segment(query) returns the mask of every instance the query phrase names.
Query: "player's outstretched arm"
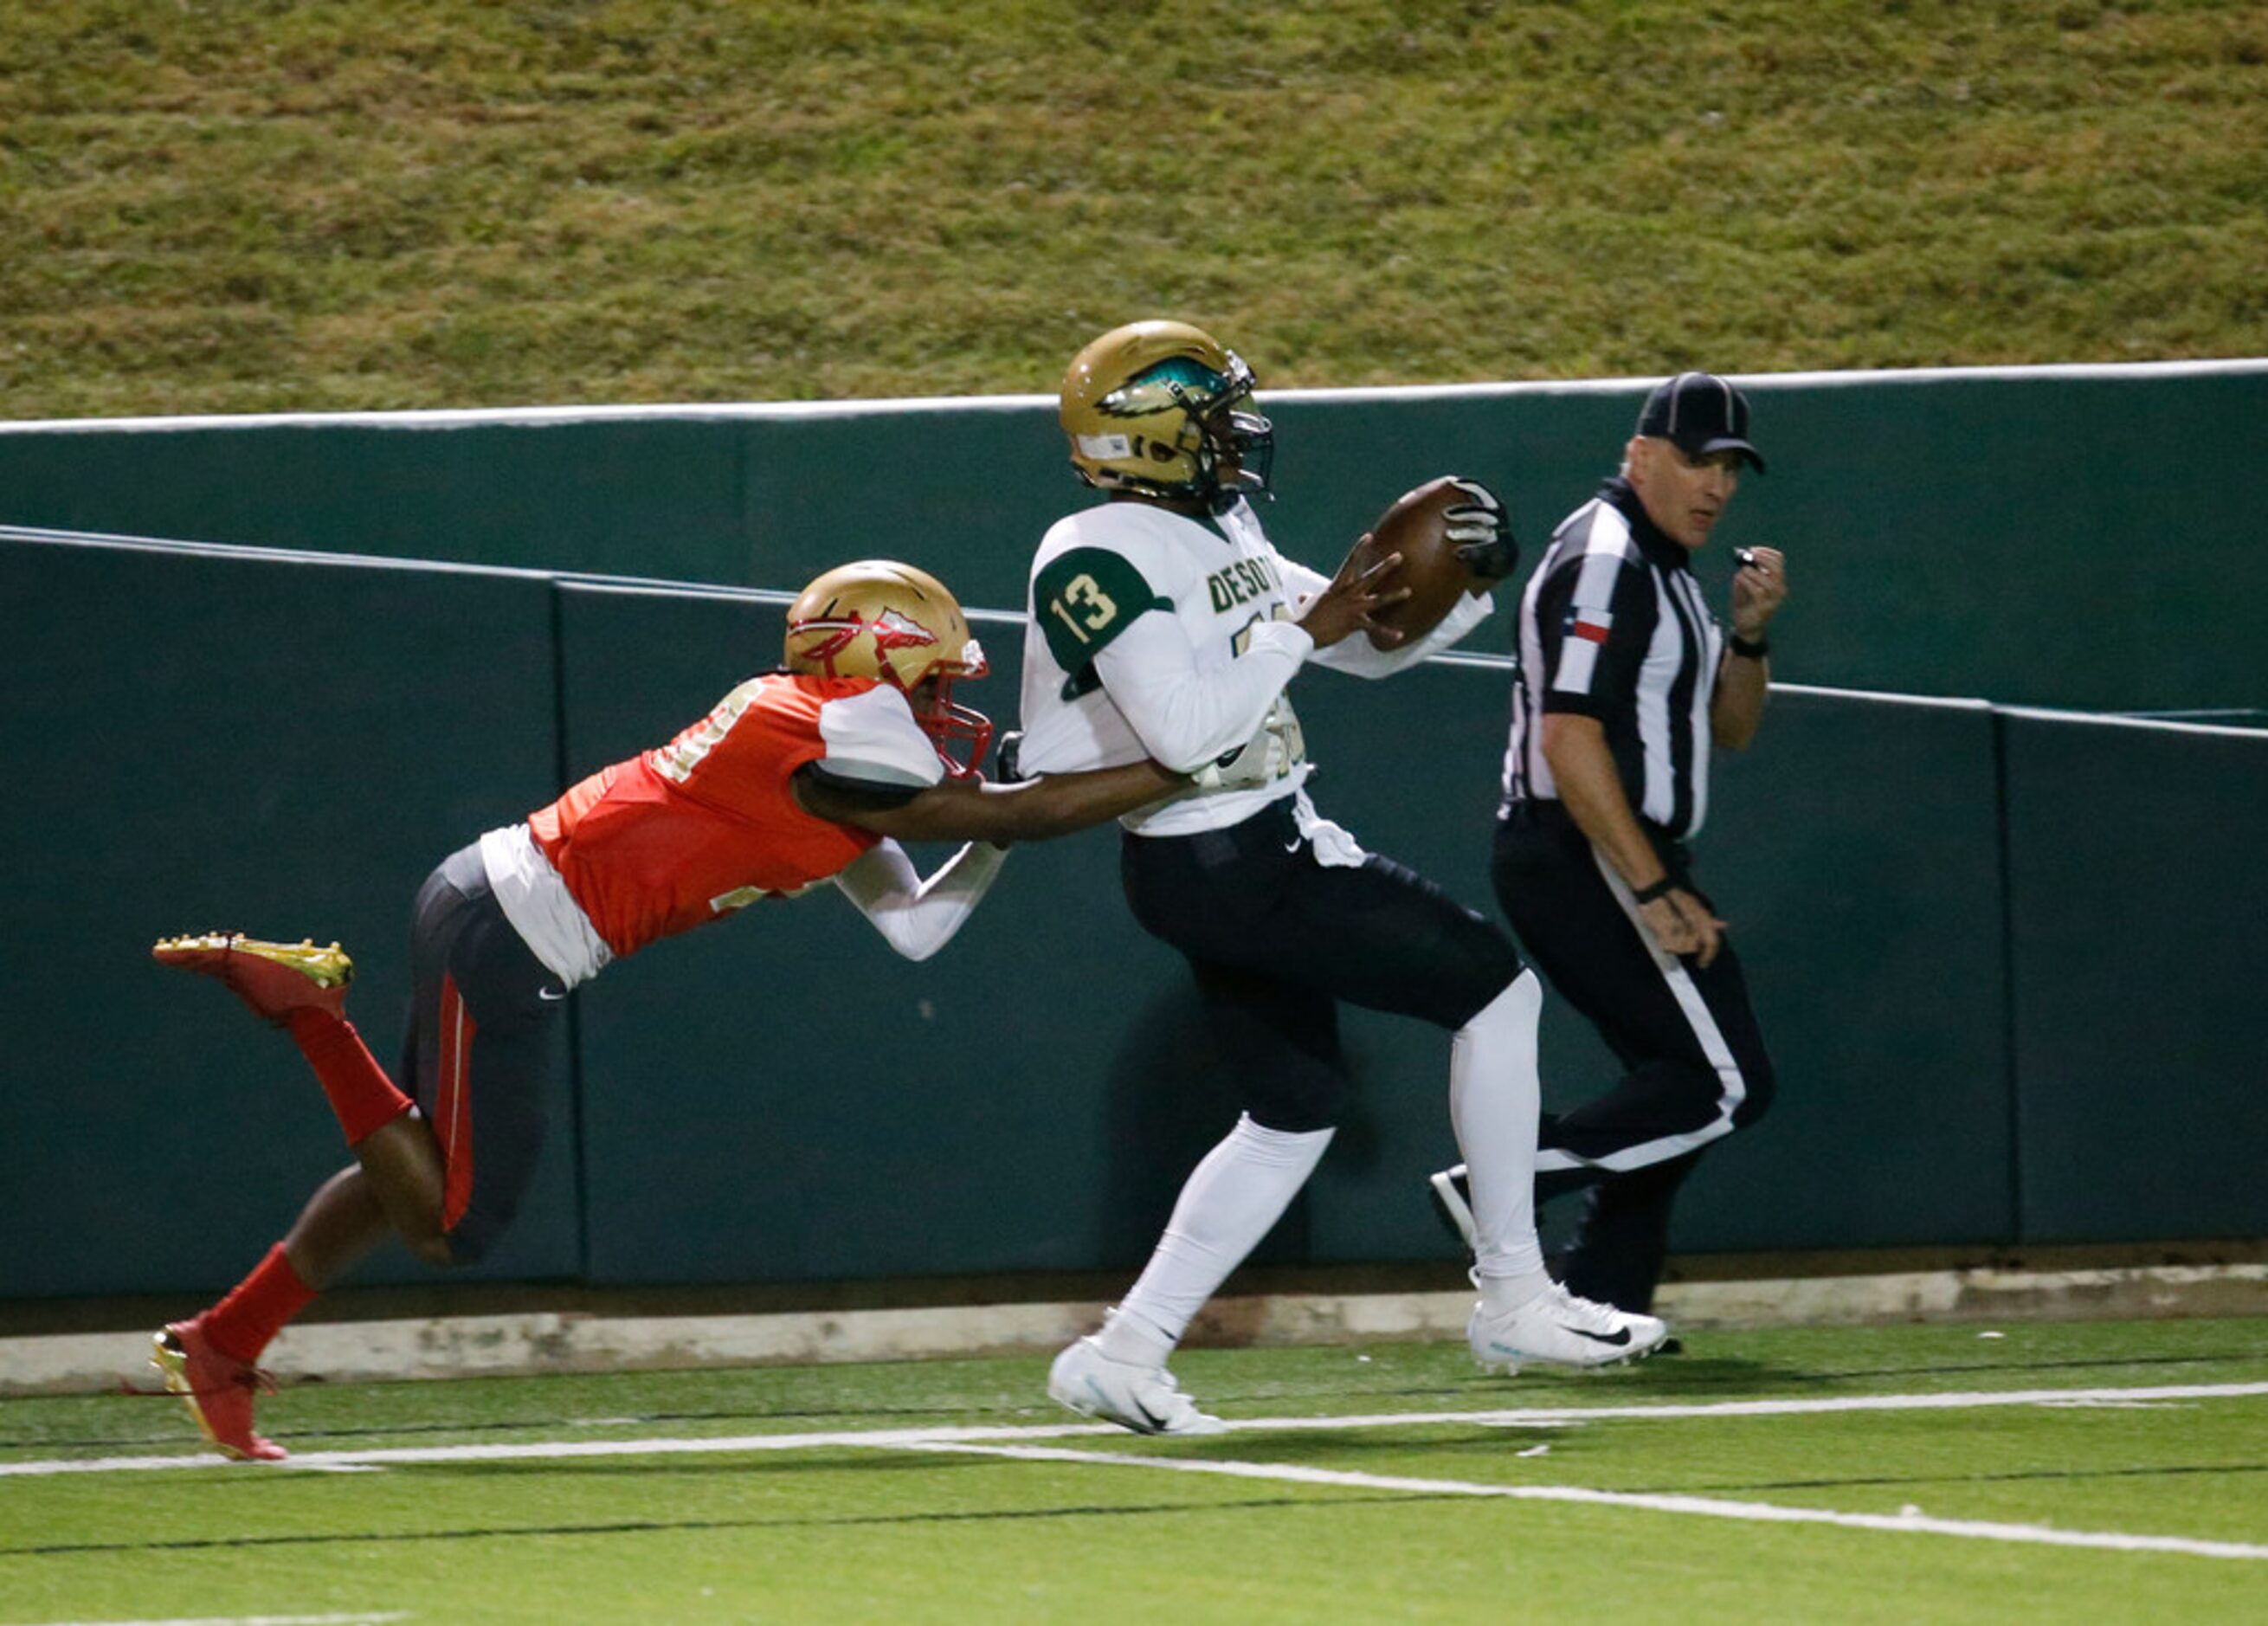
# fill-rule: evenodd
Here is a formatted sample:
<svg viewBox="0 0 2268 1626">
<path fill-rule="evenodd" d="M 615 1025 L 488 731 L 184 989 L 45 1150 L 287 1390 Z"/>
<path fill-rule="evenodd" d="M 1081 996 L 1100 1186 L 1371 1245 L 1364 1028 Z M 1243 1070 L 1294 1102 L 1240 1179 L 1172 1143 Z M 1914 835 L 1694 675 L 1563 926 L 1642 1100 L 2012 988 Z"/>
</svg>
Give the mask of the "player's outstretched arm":
<svg viewBox="0 0 2268 1626">
<path fill-rule="evenodd" d="M 896 842 L 886 839 L 836 875 L 834 882 L 897 953 L 918 963 L 940 951 L 969 918 L 999 872 L 1006 854 L 990 843 L 968 842 L 927 878 L 920 876 L 908 854 Z"/>
<path fill-rule="evenodd" d="M 980 840 L 999 845 L 1054 838 L 1098 824 L 1189 788 L 1192 780 L 1148 760 L 1119 767 L 1050 775 L 1012 785 L 994 785 L 969 780 L 946 780 L 893 807 L 884 807 L 814 777 L 799 776 L 794 792 L 804 809 L 820 817 L 901 840 Z"/>
</svg>

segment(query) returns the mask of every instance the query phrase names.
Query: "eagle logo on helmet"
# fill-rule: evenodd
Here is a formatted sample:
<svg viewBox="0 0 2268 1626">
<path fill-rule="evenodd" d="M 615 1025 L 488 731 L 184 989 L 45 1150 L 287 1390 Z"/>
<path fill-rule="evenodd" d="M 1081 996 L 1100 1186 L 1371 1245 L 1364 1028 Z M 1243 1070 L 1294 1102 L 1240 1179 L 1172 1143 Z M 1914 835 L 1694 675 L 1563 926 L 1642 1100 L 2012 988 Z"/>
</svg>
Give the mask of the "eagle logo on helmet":
<svg viewBox="0 0 2268 1626">
<path fill-rule="evenodd" d="M 1145 321 L 1117 328 L 1089 343 L 1073 359 L 1061 385 L 1059 421 L 1070 441 L 1071 459 L 1081 480 L 1100 489 L 1201 504 L 1217 513 L 1233 506 L 1246 490 L 1266 492 L 1273 448 L 1272 424 L 1249 407 L 1256 381 L 1248 364 L 1201 329 L 1179 322 Z"/>
<path fill-rule="evenodd" d="M 1107 416 L 1126 418 L 1142 417 L 1178 408 L 1202 413 L 1231 392 L 1231 379 L 1191 357 L 1172 357 L 1143 372 L 1095 403 L 1097 410 Z"/>
</svg>

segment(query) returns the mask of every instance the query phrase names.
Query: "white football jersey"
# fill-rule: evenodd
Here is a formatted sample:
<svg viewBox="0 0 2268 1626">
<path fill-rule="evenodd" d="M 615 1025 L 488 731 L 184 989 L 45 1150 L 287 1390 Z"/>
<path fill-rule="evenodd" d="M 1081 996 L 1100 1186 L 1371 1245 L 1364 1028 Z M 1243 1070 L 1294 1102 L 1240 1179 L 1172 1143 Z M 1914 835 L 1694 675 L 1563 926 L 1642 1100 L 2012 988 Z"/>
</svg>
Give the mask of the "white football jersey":
<svg viewBox="0 0 2268 1626">
<path fill-rule="evenodd" d="M 1068 515 L 1047 532 L 1032 564 L 1021 699 L 1022 765 L 1032 772 L 1064 772 L 1122 765 L 1151 757 L 1177 770 L 1190 771 L 1248 741 L 1277 706 L 1290 750 L 1282 776 L 1269 783 L 1180 798 L 1124 816 L 1126 828 L 1147 835 L 1178 835 L 1237 824 L 1274 801 L 1296 794 L 1312 772 L 1284 688 L 1307 658 L 1366 676 L 1384 676 L 1453 643 L 1489 613 L 1491 600 L 1469 597 L 1425 640 L 1387 653 L 1354 636 L 1319 653 L 1292 617 L 1329 580 L 1278 554 L 1245 502 L 1207 522 L 1144 501 L 1117 500 Z"/>
</svg>

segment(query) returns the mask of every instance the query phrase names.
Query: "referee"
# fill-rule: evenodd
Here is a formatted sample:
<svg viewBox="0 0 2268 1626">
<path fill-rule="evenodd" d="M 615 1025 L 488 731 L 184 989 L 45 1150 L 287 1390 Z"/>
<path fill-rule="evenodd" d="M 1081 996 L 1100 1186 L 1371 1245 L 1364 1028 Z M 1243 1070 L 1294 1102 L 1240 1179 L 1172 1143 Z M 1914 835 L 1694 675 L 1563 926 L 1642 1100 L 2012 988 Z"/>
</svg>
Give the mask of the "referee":
<svg viewBox="0 0 2268 1626">
<path fill-rule="evenodd" d="M 1663 1268 L 1673 1197 L 1707 1145 L 1761 1119 L 1772 1098 L 1773 1075 L 1732 940 L 1693 875 L 1690 843 L 1706 818 L 1712 746 L 1746 747 L 1760 723 L 1769 677 L 1766 628 L 1786 596 L 1785 558 L 1771 548 L 1742 551 L 1731 592 L 1729 637 L 1718 626 L 1689 567 L 1732 501 L 1745 463 L 1762 474 L 1765 462 L 1749 439 L 1749 405 L 1733 384 L 1706 373 L 1684 373 L 1653 389 L 1643 406 L 1620 472 L 1558 527 L 1521 602 L 1519 667 L 1491 874 L 1499 900 L 1533 964 L 1598 1031 L 1626 1071 L 1613 1089 L 1565 1115 L 1544 1115 L 1536 1160 L 1538 1200 L 1587 1186 L 1587 1208 L 1561 1274 L 1569 1291 L 1635 1312 L 1649 1309 Z M 1433 1191 L 1452 1223 L 1468 1229 L 1462 1169 L 1433 1176 Z"/>
</svg>

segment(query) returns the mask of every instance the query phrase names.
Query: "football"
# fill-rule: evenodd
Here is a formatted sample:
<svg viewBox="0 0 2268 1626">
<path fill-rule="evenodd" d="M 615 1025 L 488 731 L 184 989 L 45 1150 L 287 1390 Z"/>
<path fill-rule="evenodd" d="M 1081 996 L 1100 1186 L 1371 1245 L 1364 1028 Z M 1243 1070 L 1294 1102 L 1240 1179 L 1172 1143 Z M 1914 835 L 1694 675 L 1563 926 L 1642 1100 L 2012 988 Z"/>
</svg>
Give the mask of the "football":
<svg viewBox="0 0 2268 1626">
<path fill-rule="evenodd" d="M 1423 484 L 1398 498 L 1375 521 L 1367 538 L 1359 541 L 1347 561 L 1360 572 L 1379 559 L 1396 551 L 1403 556 L 1396 582 L 1411 589 L 1411 595 L 1373 617 L 1380 626 L 1403 633 L 1401 639 L 1382 638 L 1375 628 L 1366 632 L 1373 647 L 1386 650 L 1421 638 L 1436 627 L 1476 580 L 1447 536 L 1446 510 L 1469 499 L 1458 488 L 1456 476 L 1442 476 Z"/>
</svg>

